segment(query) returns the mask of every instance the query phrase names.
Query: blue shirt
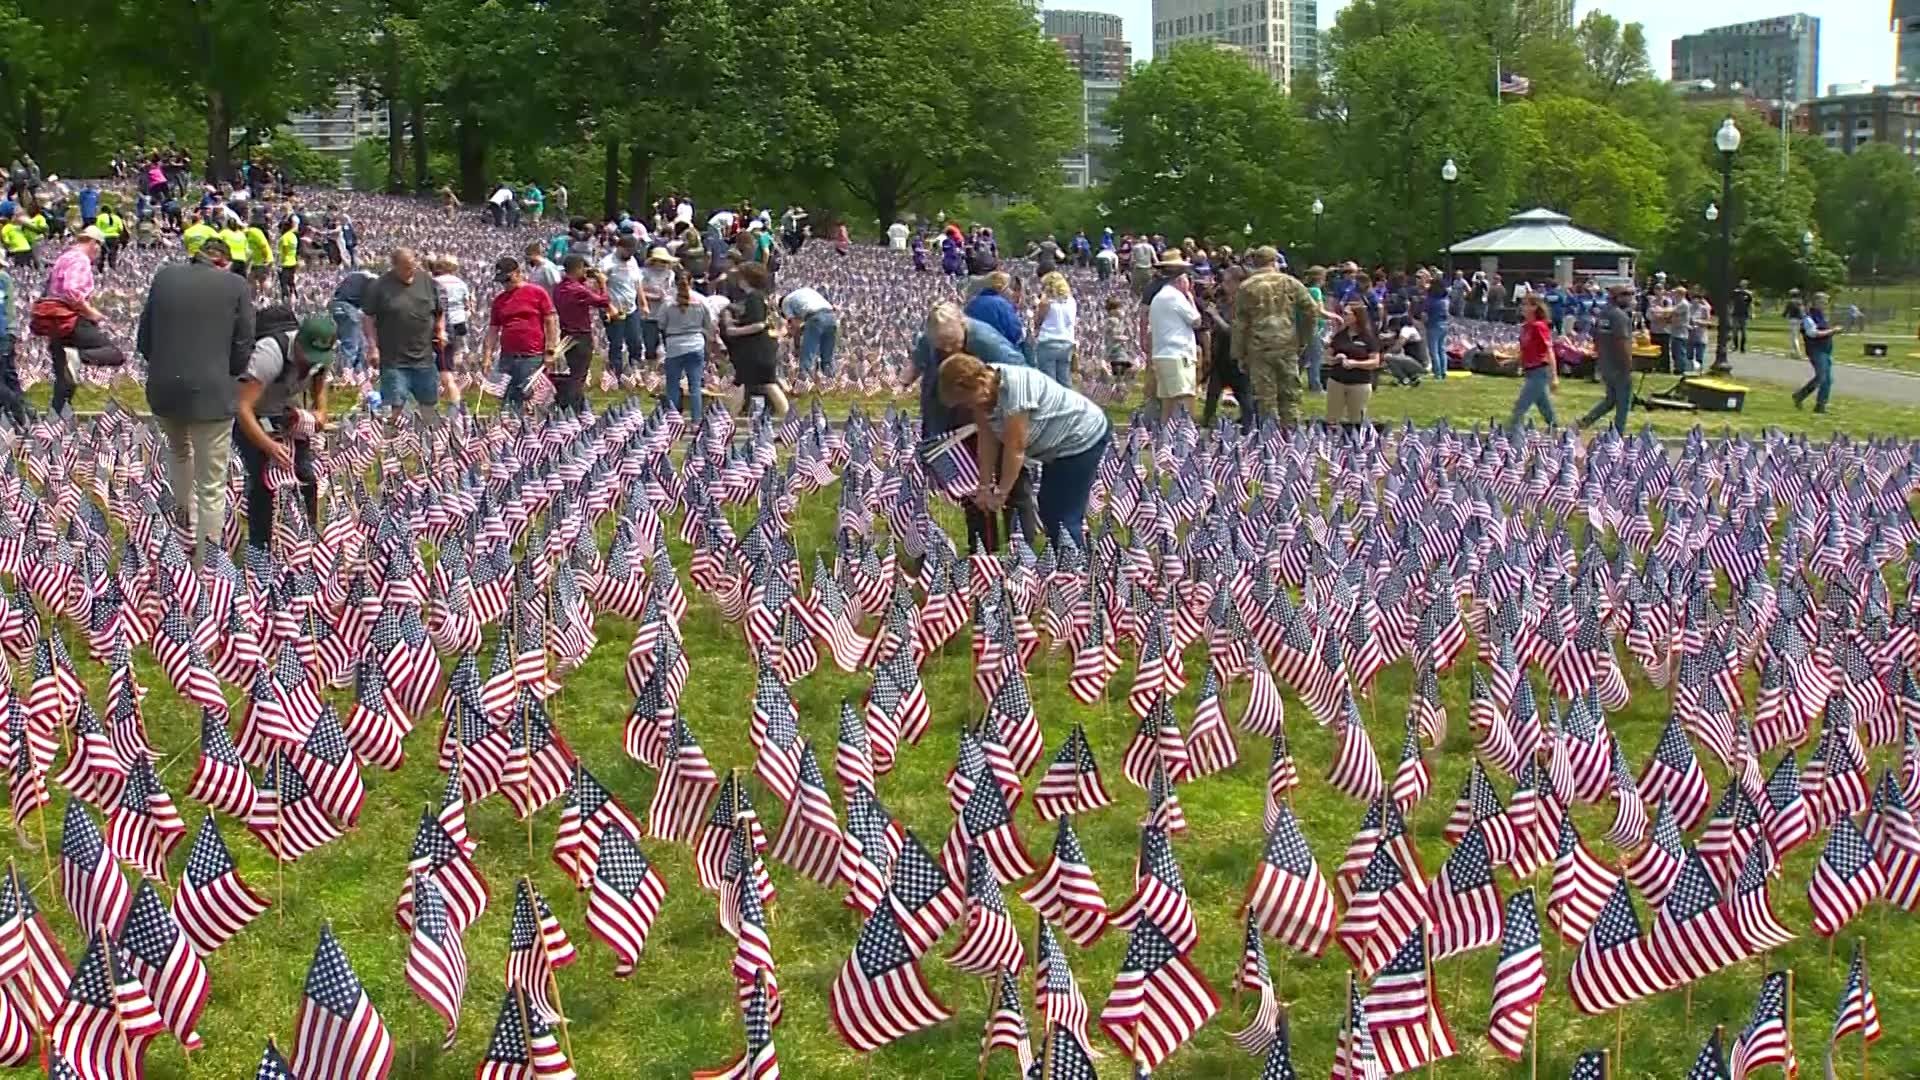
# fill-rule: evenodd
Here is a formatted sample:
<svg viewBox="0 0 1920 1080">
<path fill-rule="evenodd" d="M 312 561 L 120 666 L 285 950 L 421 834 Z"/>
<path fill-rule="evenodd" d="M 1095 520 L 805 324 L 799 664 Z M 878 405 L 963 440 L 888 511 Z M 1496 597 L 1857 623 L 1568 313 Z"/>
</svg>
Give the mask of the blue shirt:
<svg viewBox="0 0 1920 1080">
<path fill-rule="evenodd" d="M 912 357 L 920 382 L 920 403 L 924 437 L 929 437 L 943 433 L 948 428 L 948 413 L 938 399 L 938 358 L 923 331 L 914 338 Z M 992 326 L 975 318 L 966 318 L 965 351 L 987 364 L 1008 366 L 1025 365 L 1025 356 Z"/>
<path fill-rule="evenodd" d="M 1006 341 L 1017 347 L 1023 342 L 1023 330 L 1018 313 L 1008 299 L 995 290 L 984 289 L 965 305 L 965 314 L 987 324 L 997 331 Z"/>
</svg>

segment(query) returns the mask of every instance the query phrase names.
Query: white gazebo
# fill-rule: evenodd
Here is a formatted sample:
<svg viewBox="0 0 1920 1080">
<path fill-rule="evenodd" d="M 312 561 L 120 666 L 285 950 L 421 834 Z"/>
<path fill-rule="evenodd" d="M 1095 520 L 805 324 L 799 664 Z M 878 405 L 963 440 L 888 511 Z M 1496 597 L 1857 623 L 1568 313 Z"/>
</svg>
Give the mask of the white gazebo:
<svg viewBox="0 0 1920 1080">
<path fill-rule="evenodd" d="M 1553 279 L 1569 286 L 1579 277 L 1631 278 L 1637 249 L 1574 226 L 1569 216 L 1542 207 L 1513 214 L 1505 226 L 1451 245 L 1452 256 L 1478 257 L 1482 272 Z"/>
</svg>

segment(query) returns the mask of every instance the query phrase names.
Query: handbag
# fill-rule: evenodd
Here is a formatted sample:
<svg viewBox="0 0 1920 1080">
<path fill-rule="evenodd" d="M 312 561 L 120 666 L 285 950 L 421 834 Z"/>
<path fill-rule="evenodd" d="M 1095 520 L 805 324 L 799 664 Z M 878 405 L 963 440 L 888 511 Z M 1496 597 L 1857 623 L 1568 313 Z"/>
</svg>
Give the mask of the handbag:
<svg viewBox="0 0 1920 1080">
<path fill-rule="evenodd" d="M 56 340 L 66 338 L 72 334 L 79 319 L 79 310 L 67 300 L 43 296 L 32 304 L 30 309 L 29 330 L 32 335 Z"/>
</svg>

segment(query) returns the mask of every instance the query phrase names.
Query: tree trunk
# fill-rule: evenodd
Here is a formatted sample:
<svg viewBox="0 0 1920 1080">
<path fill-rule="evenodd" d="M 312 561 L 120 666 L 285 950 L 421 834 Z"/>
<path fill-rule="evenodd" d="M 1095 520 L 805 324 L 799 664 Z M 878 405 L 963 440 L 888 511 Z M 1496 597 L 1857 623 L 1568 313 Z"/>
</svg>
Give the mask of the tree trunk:
<svg viewBox="0 0 1920 1080">
<path fill-rule="evenodd" d="M 387 142 L 388 155 L 386 189 L 387 194 L 399 194 L 405 190 L 405 154 L 403 106 L 401 102 L 391 98 L 387 101 L 388 119 Z"/>
<path fill-rule="evenodd" d="M 460 192 L 463 201 L 477 203 L 484 202 L 490 193 L 487 187 L 486 169 L 488 148 L 486 138 L 472 118 L 464 114 L 456 120 L 455 128 Z"/>
<path fill-rule="evenodd" d="M 207 93 L 206 121 L 207 125 L 207 152 L 205 164 L 206 178 L 211 182 L 220 183 L 225 181 L 230 171 L 231 160 L 229 138 L 230 121 L 224 94 L 218 89 L 209 87 Z"/>
<path fill-rule="evenodd" d="M 22 104 L 21 119 L 21 143 L 23 150 L 37 161 L 45 161 L 45 122 L 43 100 L 36 91 L 26 90 Z"/>
<path fill-rule="evenodd" d="M 620 179 L 620 140 L 612 135 L 605 139 L 603 178 L 603 216 L 608 220 L 616 219 L 618 210 Z"/>
<path fill-rule="evenodd" d="M 630 165 L 629 186 L 627 198 L 628 208 L 635 217 L 644 220 L 650 217 L 652 155 L 636 142 L 629 150 Z"/>
<path fill-rule="evenodd" d="M 425 103 L 417 99 L 410 103 L 409 124 L 413 165 L 413 186 L 415 191 L 426 192 L 430 185 Z"/>
</svg>

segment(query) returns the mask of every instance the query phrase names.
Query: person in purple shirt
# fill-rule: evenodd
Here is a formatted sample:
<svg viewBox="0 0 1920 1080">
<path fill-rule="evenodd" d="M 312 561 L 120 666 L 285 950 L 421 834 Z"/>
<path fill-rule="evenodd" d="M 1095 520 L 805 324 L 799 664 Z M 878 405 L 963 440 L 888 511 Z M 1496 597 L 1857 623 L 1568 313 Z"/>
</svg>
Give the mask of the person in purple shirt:
<svg viewBox="0 0 1920 1080">
<path fill-rule="evenodd" d="M 965 315 L 990 325 L 1015 347 L 1019 348 L 1025 338 L 1019 313 L 1005 294 L 1011 283 L 1009 274 L 996 270 L 987 275 L 986 284 L 965 306 Z"/>
</svg>

